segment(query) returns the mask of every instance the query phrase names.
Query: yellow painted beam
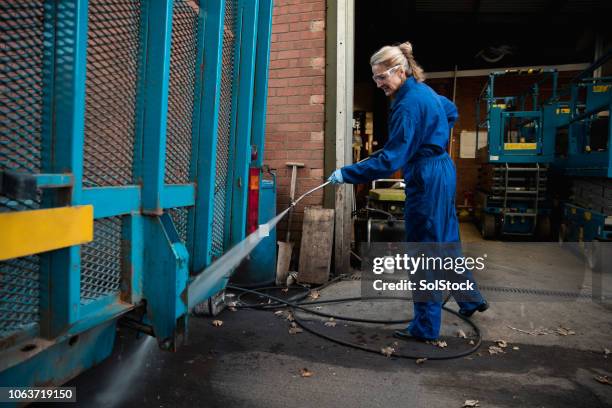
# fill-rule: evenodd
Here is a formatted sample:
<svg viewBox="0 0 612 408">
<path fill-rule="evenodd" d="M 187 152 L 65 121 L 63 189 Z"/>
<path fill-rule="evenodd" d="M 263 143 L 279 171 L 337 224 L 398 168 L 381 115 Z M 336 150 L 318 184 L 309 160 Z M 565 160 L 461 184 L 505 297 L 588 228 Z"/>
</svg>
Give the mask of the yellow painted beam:
<svg viewBox="0 0 612 408">
<path fill-rule="evenodd" d="M 507 150 L 533 150 L 537 149 L 537 147 L 536 143 L 504 143 L 504 149 Z"/>
<path fill-rule="evenodd" d="M 93 206 L 87 205 L 85 206 L 78 206 L 4 213 L 0 213 L 0 261 L 39 253 L 85 243 L 93 241 Z"/>
</svg>

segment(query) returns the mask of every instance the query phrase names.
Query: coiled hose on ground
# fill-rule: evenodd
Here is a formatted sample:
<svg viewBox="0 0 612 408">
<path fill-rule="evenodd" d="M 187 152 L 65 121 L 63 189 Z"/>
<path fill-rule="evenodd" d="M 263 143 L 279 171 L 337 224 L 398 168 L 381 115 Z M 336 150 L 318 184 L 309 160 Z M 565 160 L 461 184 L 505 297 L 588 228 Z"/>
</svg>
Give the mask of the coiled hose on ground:
<svg viewBox="0 0 612 408">
<path fill-rule="evenodd" d="M 356 318 L 322 312 L 308 308 L 310 306 L 343 303 L 368 300 L 382 300 L 407 301 L 412 300 L 394 297 L 351 297 L 307 302 L 303 302 L 310 292 L 310 288 L 304 288 L 304 292 L 288 299 L 283 299 L 265 292 L 267 291 L 284 289 L 281 287 L 268 287 L 255 290 L 229 284 L 227 288 L 241 293 L 238 297 L 237 307 L 268 310 L 289 307 L 291 311 L 300 310 L 309 314 L 338 320 L 363 323 L 387 325 L 398 324 L 407 324 L 411 320 L 383 320 Z M 464 357 L 477 351 L 482 343 L 480 328 L 468 318 L 445 306 L 450 296 L 442 304 L 443 310 L 458 317 L 470 326 L 474 331 L 476 338 L 473 345 L 467 350 L 441 355 L 430 355 L 402 353 L 393 353 L 392 357 L 411 359 L 446 360 Z M 293 312 L 294 322 L 308 332 L 322 338 L 344 346 L 372 353 L 381 354 L 381 350 L 333 337 L 316 330 L 309 326 Z M 241 302 L 242 295 L 246 293 L 269 299 L 275 303 L 249 304 Z M 324 286 L 329 285 L 340 279 L 337 278 Z"/>
</svg>

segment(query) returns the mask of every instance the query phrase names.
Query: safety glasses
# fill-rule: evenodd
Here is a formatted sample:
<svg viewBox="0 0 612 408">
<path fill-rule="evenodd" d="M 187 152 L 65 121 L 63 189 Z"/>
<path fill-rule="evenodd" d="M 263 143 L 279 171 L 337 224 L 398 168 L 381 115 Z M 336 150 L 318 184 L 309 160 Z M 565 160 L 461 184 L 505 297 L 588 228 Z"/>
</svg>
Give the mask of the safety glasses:
<svg viewBox="0 0 612 408">
<path fill-rule="evenodd" d="M 373 75 L 372 78 L 374 82 L 378 83 L 386 80 L 389 76 L 389 75 L 402 65 L 397 65 L 379 74 Z"/>
</svg>

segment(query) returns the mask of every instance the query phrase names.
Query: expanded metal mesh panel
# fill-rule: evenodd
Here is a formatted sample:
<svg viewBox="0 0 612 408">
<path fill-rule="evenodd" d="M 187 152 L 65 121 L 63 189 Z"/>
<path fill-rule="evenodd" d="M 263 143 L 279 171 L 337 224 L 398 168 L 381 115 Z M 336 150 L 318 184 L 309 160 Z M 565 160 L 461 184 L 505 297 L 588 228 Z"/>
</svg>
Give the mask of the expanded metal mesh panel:
<svg viewBox="0 0 612 408">
<path fill-rule="evenodd" d="M 43 1 L 0 2 L 0 170 L 11 170 L 29 173 L 40 172 L 43 74 L 43 52 L 44 12 Z M 0 337 L 38 321 L 39 285 L 39 256 L 31 256 L 0 262 Z M 0 212 L 4 212 L 39 208 L 38 200 L 16 200 L 0 195 Z"/>
<path fill-rule="evenodd" d="M 188 214 L 188 208 L 176 208 L 169 210 L 169 213 L 177 230 L 179 236 L 184 243 L 187 241 L 187 236 Z"/>
<path fill-rule="evenodd" d="M 216 157 L 216 165 L 213 216 L 212 233 L 212 250 L 213 256 L 218 257 L 223 253 L 224 245 L 224 235 L 226 200 L 226 189 L 228 178 L 228 170 L 231 135 L 232 111 L 232 103 L 234 88 L 234 55 L 236 44 L 235 38 L 236 26 L 236 0 L 228 0 L 226 6 L 226 12 L 224 18 L 224 27 L 222 57 L 222 68 L 218 131 Z"/>
<path fill-rule="evenodd" d="M 30 256 L 11 260 L 0 263 L 0 338 L 25 326 L 39 320 L 39 258 L 36 256 Z"/>
<path fill-rule="evenodd" d="M 88 14 L 88 39 L 87 58 L 84 168 L 83 180 L 85 186 L 107 186 L 131 184 L 135 127 L 136 101 L 140 55 L 140 23 L 141 5 L 139 1 L 129 0 L 90 0 Z"/>
<path fill-rule="evenodd" d="M 171 49 L 167 133 L 165 182 L 171 184 L 183 184 L 189 182 L 189 169 L 191 153 L 194 100 L 194 93 L 196 74 L 198 19 L 198 13 L 194 6 L 183 0 L 174 2 Z"/>
<path fill-rule="evenodd" d="M 86 303 L 108 294 L 119 292 L 121 276 L 121 217 L 112 217 L 94 221 L 94 241 L 81 247 L 81 303 Z"/>
<path fill-rule="evenodd" d="M 180 0 L 174 3 L 172 29 L 168 110 L 166 156 L 165 183 L 172 184 L 184 184 L 189 182 L 190 162 L 192 150 L 192 140 L 195 86 L 197 67 L 198 7 L 192 2 Z M 188 223 L 187 209 L 179 208 L 169 212 L 183 242 L 186 242 Z"/>
</svg>

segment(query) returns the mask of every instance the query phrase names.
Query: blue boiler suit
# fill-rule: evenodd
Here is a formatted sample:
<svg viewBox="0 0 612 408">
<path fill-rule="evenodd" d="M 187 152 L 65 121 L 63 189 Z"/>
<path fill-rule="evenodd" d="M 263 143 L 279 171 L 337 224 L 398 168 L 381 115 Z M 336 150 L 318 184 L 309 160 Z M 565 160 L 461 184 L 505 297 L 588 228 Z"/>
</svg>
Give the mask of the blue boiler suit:
<svg viewBox="0 0 612 408">
<path fill-rule="evenodd" d="M 343 181 L 353 184 L 368 182 L 375 179 L 387 177 L 401 166 L 406 184 L 405 221 L 407 242 L 459 242 L 459 228 L 455 208 L 456 175 L 455 166 L 445 150 L 448 142 L 450 130 L 458 117 L 457 109 L 451 101 L 438 94 L 425 84 L 417 82 L 413 77 L 409 77 L 397 92 L 391 107 L 389 126 L 389 137 L 382 152 L 371 159 L 341 168 Z M 441 303 L 436 295 L 435 300 L 423 302 L 414 301 L 414 316 L 408 328 L 411 335 L 425 339 L 438 339 L 441 322 Z M 485 301 L 477 290 L 469 294 L 469 302 L 458 301 L 460 308 L 465 311 L 474 310 Z M 466 270 L 465 279 L 472 279 L 471 272 Z"/>
</svg>

